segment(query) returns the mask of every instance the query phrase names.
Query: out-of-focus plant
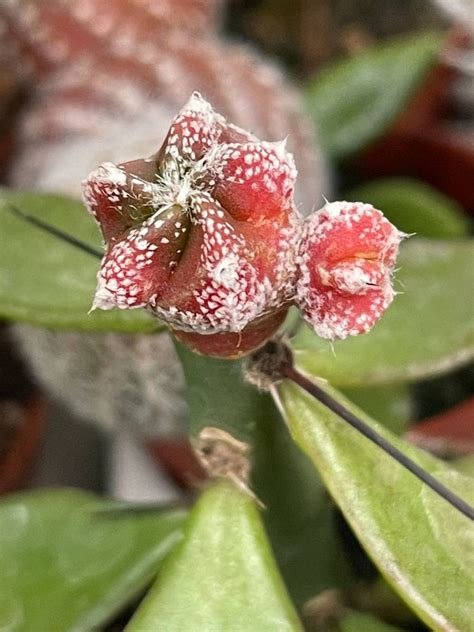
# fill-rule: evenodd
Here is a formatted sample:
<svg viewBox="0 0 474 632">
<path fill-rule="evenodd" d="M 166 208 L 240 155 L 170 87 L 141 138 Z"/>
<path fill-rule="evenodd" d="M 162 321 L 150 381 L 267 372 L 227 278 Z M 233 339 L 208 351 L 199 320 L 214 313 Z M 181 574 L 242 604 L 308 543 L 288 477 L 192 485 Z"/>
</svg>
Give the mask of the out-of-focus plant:
<svg viewBox="0 0 474 632">
<path fill-rule="evenodd" d="M 307 92 L 308 107 L 320 131 L 323 144 L 328 154 L 335 160 L 348 159 L 386 132 L 403 110 L 435 62 L 444 38 L 434 34 L 426 34 L 385 42 L 364 51 L 360 54 L 327 67 L 308 83 Z"/>
</svg>

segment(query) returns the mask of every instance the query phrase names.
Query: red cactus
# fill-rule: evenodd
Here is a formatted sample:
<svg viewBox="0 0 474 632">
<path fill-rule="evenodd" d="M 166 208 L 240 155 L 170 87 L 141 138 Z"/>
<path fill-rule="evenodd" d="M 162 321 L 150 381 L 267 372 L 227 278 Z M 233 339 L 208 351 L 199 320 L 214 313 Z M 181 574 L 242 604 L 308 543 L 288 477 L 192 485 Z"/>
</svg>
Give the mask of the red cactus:
<svg viewBox="0 0 474 632">
<path fill-rule="evenodd" d="M 403 236 L 380 212 L 368 204 L 343 202 L 328 203 L 309 218 L 300 247 L 300 275 L 297 286 L 296 301 L 304 315 L 319 336 L 330 339 L 341 339 L 369 331 L 383 314 L 393 299 L 391 276 L 395 263 L 400 241 Z"/>
<path fill-rule="evenodd" d="M 304 228 L 292 200 L 296 174 L 292 156 L 285 151 L 284 143 L 265 143 L 225 121 L 197 92 L 173 121 L 162 148 L 149 159 L 115 166 L 107 162 L 90 175 L 84 186 L 86 203 L 100 225 L 107 245 L 93 307 L 104 309 L 145 307 L 170 325 L 181 339 L 201 353 L 226 357 L 242 355 L 258 347 L 277 330 L 291 301 L 296 302 L 319 336 L 334 339 L 369 331 L 393 299 L 391 276 L 402 234 L 372 206 L 360 203 L 329 203 L 309 218 Z"/>
<path fill-rule="evenodd" d="M 292 200 L 296 172 L 291 155 L 285 151 L 284 144 L 262 142 L 224 120 L 197 92 L 173 121 L 163 147 L 150 159 L 115 166 L 107 163 L 91 174 L 84 186 L 85 202 L 100 224 L 108 248 L 100 272 L 94 306 L 102 309 L 146 307 L 172 326 L 180 336 L 198 351 L 223 356 L 244 354 L 268 339 L 280 324 L 293 293 L 296 276 L 296 252 L 301 221 Z"/>
</svg>

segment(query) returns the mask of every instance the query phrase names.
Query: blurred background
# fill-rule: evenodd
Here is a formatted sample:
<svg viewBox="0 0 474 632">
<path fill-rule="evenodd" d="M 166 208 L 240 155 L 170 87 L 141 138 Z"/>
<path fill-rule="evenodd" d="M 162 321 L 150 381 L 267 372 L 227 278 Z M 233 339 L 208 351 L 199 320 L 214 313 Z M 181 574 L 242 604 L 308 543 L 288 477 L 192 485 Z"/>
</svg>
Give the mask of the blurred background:
<svg viewBox="0 0 474 632">
<path fill-rule="evenodd" d="M 80 196 L 80 182 L 99 162 L 131 159 L 149 154 L 159 147 L 173 115 L 197 89 L 232 121 L 271 141 L 287 137 L 300 173 L 297 200 L 303 213 L 322 205 L 324 196 L 337 200 L 344 192 L 379 178 L 407 178 L 443 196 L 468 232 L 474 205 L 474 18 L 472 0 L 165 0 L 0 0 L 0 171 L 1 185 Z M 4 493 L 26 486 L 72 485 L 135 500 L 172 498 L 184 487 L 195 484 L 200 475 L 186 445 L 182 377 L 168 339 L 65 332 L 4 323 L 0 327 L 0 491 Z M 436 379 L 410 386 L 410 397 L 398 403 L 408 418 L 399 432 L 409 432 L 413 440 L 445 455 L 469 453 L 473 447 L 473 368 L 465 367 Z M 340 59 L 361 60 L 369 50 L 369 58 L 355 66 L 345 92 L 331 82 Z M 394 61 L 380 67 L 371 61 L 370 50 L 394 41 Z M 332 88 L 327 108 L 319 97 Z M 338 136 L 347 118 L 352 127 Z"/>
</svg>

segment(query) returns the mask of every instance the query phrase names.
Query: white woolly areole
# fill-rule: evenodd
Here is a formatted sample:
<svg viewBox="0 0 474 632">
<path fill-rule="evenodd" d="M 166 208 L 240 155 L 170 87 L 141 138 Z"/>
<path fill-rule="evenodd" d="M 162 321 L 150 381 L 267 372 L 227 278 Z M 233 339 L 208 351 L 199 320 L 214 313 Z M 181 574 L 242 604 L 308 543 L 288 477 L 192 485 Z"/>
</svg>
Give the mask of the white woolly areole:
<svg viewBox="0 0 474 632">
<path fill-rule="evenodd" d="M 127 181 L 127 174 L 123 169 L 111 162 L 104 162 L 93 172 L 93 179 L 98 182 L 104 183 L 108 185 L 112 185 L 125 186 Z"/>
<path fill-rule="evenodd" d="M 194 91 L 190 98 L 182 108 L 181 113 L 197 113 L 202 114 L 211 119 L 216 120 L 217 115 L 212 106 L 208 101 L 203 98 L 201 94 L 197 91 Z M 224 118 L 219 116 L 220 120 Z"/>
</svg>

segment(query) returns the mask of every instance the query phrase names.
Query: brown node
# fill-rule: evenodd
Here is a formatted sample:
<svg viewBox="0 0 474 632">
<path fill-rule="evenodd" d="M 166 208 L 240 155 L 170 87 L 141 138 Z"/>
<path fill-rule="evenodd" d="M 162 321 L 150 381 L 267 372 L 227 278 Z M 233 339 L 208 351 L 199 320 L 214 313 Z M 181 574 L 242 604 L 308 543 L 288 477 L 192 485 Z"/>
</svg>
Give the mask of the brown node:
<svg viewBox="0 0 474 632">
<path fill-rule="evenodd" d="M 252 354 L 247 361 L 244 373 L 244 378 L 249 382 L 261 390 L 268 390 L 275 384 L 286 377 L 285 368 L 293 366 L 293 358 L 291 350 L 283 340 L 273 339 Z"/>
<path fill-rule="evenodd" d="M 251 468 L 250 461 L 250 445 L 233 437 L 230 433 L 216 427 L 205 427 L 200 432 L 197 438 L 193 439 L 192 444 L 194 451 L 199 462 L 210 478 L 226 478 L 234 482 L 240 489 L 253 498 L 261 505 L 249 486 Z"/>
</svg>

